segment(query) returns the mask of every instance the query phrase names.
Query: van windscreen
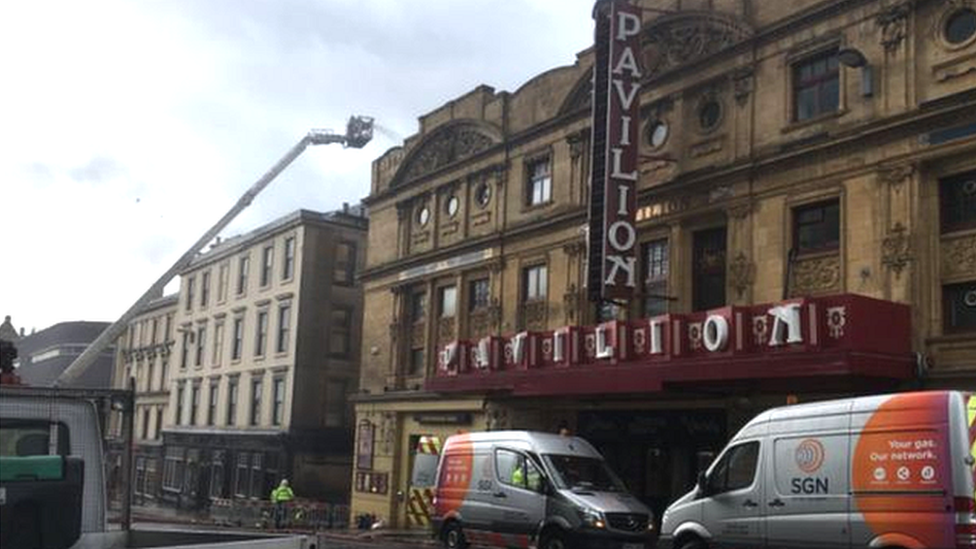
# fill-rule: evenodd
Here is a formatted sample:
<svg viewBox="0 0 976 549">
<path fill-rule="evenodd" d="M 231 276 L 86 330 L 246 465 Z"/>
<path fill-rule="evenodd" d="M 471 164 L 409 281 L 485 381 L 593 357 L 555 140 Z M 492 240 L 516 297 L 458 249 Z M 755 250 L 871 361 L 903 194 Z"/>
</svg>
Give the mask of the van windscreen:
<svg viewBox="0 0 976 549">
<path fill-rule="evenodd" d="M 626 491 L 624 485 L 603 460 L 592 458 L 568 455 L 546 454 L 543 457 L 548 467 L 553 473 L 553 481 L 560 489 L 620 492 Z"/>
</svg>

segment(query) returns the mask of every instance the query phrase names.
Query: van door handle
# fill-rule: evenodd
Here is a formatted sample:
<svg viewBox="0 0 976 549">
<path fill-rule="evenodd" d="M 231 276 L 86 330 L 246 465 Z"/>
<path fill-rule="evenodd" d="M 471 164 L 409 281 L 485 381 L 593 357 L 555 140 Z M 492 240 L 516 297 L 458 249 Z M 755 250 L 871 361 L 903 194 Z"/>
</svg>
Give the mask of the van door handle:
<svg viewBox="0 0 976 549">
<path fill-rule="evenodd" d="M 748 499 L 743 502 L 743 506 L 745 507 L 752 508 L 758 507 L 758 503 L 755 502 L 750 499 Z"/>
<path fill-rule="evenodd" d="M 507 494 L 506 493 L 502 491 L 499 491 L 492 494 L 492 495 L 497 498 L 506 498 L 507 496 Z"/>
<path fill-rule="evenodd" d="M 771 507 L 781 507 L 786 506 L 784 502 L 778 498 L 769 502 L 768 505 Z"/>
</svg>

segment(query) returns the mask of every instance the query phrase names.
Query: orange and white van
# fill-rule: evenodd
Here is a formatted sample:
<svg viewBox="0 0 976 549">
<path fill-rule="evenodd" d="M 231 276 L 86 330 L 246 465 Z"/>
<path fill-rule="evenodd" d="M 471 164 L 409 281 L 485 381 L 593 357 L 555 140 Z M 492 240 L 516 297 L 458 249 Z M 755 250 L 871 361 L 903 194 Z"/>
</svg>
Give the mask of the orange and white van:
<svg viewBox="0 0 976 549">
<path fill-rule="evenodd" d="M 596 449 L 583 438 L 527 431 L 498 431 L 454 435 L 445 442 L 439 464 L 432 522 L 434 533 L 450 549 L 462 549 L 470 545 L 505 548 L 576 549 L 644 549 L 653 544 L 654 523 L 651 511 L 627 491 Z"/>
<path fill-rule="evenodd" d="M 884 395 L 792 406 L 768 410 L 749 422 L 731 441 L 692 490 L 669 507 L 663 516 L 659 547 L 693 549 L 712 547 L 825 548 L 976 549 L 976 394 L 948 391 Z"/>
</svg>

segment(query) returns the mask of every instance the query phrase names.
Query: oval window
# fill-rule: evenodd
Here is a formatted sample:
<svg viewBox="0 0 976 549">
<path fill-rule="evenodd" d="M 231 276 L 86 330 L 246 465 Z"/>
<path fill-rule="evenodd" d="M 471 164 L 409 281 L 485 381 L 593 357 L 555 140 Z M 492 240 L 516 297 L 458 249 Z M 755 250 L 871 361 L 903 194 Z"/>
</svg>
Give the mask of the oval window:
<svg viewBox="0 0 976 549">
<path fill-rule="evenodd" d="M 656 120 L 649 126 L 648 133 L 648 142 L 652 148 L 660 148 L 666 142 L 669 135 L 669 128 L 666 122 L 660 120 Z"/>
<path fill-rule="evenodd" d="M 456 195 L 451 195 L 445 204 L 445 211 L 449 217 L 453 217 L 457 214 L 459 207 L 459 201 Z"/>
<path fill-rule="evenodd" d="M 430 212 L 427 206 L 422 206 L 417 212 L 416 220 L 421 227 L 426 225 L 428 223 L 430 216 Z"/>
<path fill-rule="evenodd" d="M 976 11 L 970 8 L 963 8 L 952 13 L 946 20 L 944 31 L 945 38 L 949 43 L 954 45 L 964 43 L 973 37 L 976 32 Z"/>
<path fill-rule="evenodd" d="M 708 100 L 699 108 L 699 122 L 702 130 L 707 131 L 714 129 L 718 124 L 721 118 L 721 106 L 716 100 Z"/>
<path fill-rule="evenodd" d="M 490 201 L 491 197 L 491 186 L 487 183 L 481 183 L 477 188 L 475 192 L 475 199 L 477 203 L 481 208 L 487 206 Z"/>
</svg>

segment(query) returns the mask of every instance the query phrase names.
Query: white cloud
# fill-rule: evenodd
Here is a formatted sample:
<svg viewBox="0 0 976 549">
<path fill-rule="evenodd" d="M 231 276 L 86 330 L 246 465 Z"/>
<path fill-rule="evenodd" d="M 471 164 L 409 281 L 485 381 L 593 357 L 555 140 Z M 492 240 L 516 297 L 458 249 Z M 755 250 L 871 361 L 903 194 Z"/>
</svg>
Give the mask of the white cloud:
<svg viewBox="0 0 976 549">
<path fill-rule="evenodd" d="M 0 226 L 5 260 L 0 268 L 0 314 L 12 314 L 15 326 L 40 329 L 65 320 L 114 320 L 310 128 L 325 126 L 341 131 L 350 114 L 375 115 L 379 124 L 404 137 L 415 132 L 417 117 L 482 83 L 510 91 L 541 71 L 575 61 L 575 54 L 590 44 L 592 0 L 207 0 L 89 0 L 37 1 L 0 3 L 0 70 L 6 83 L 0 89 Z M 244 232 L 298 208 L 328 210 L 368 194 L 371 161 L 397 142 L 379 133 L 363 151 L 316 147 L 302 155 L 224 234 Z"/>
</svg>

